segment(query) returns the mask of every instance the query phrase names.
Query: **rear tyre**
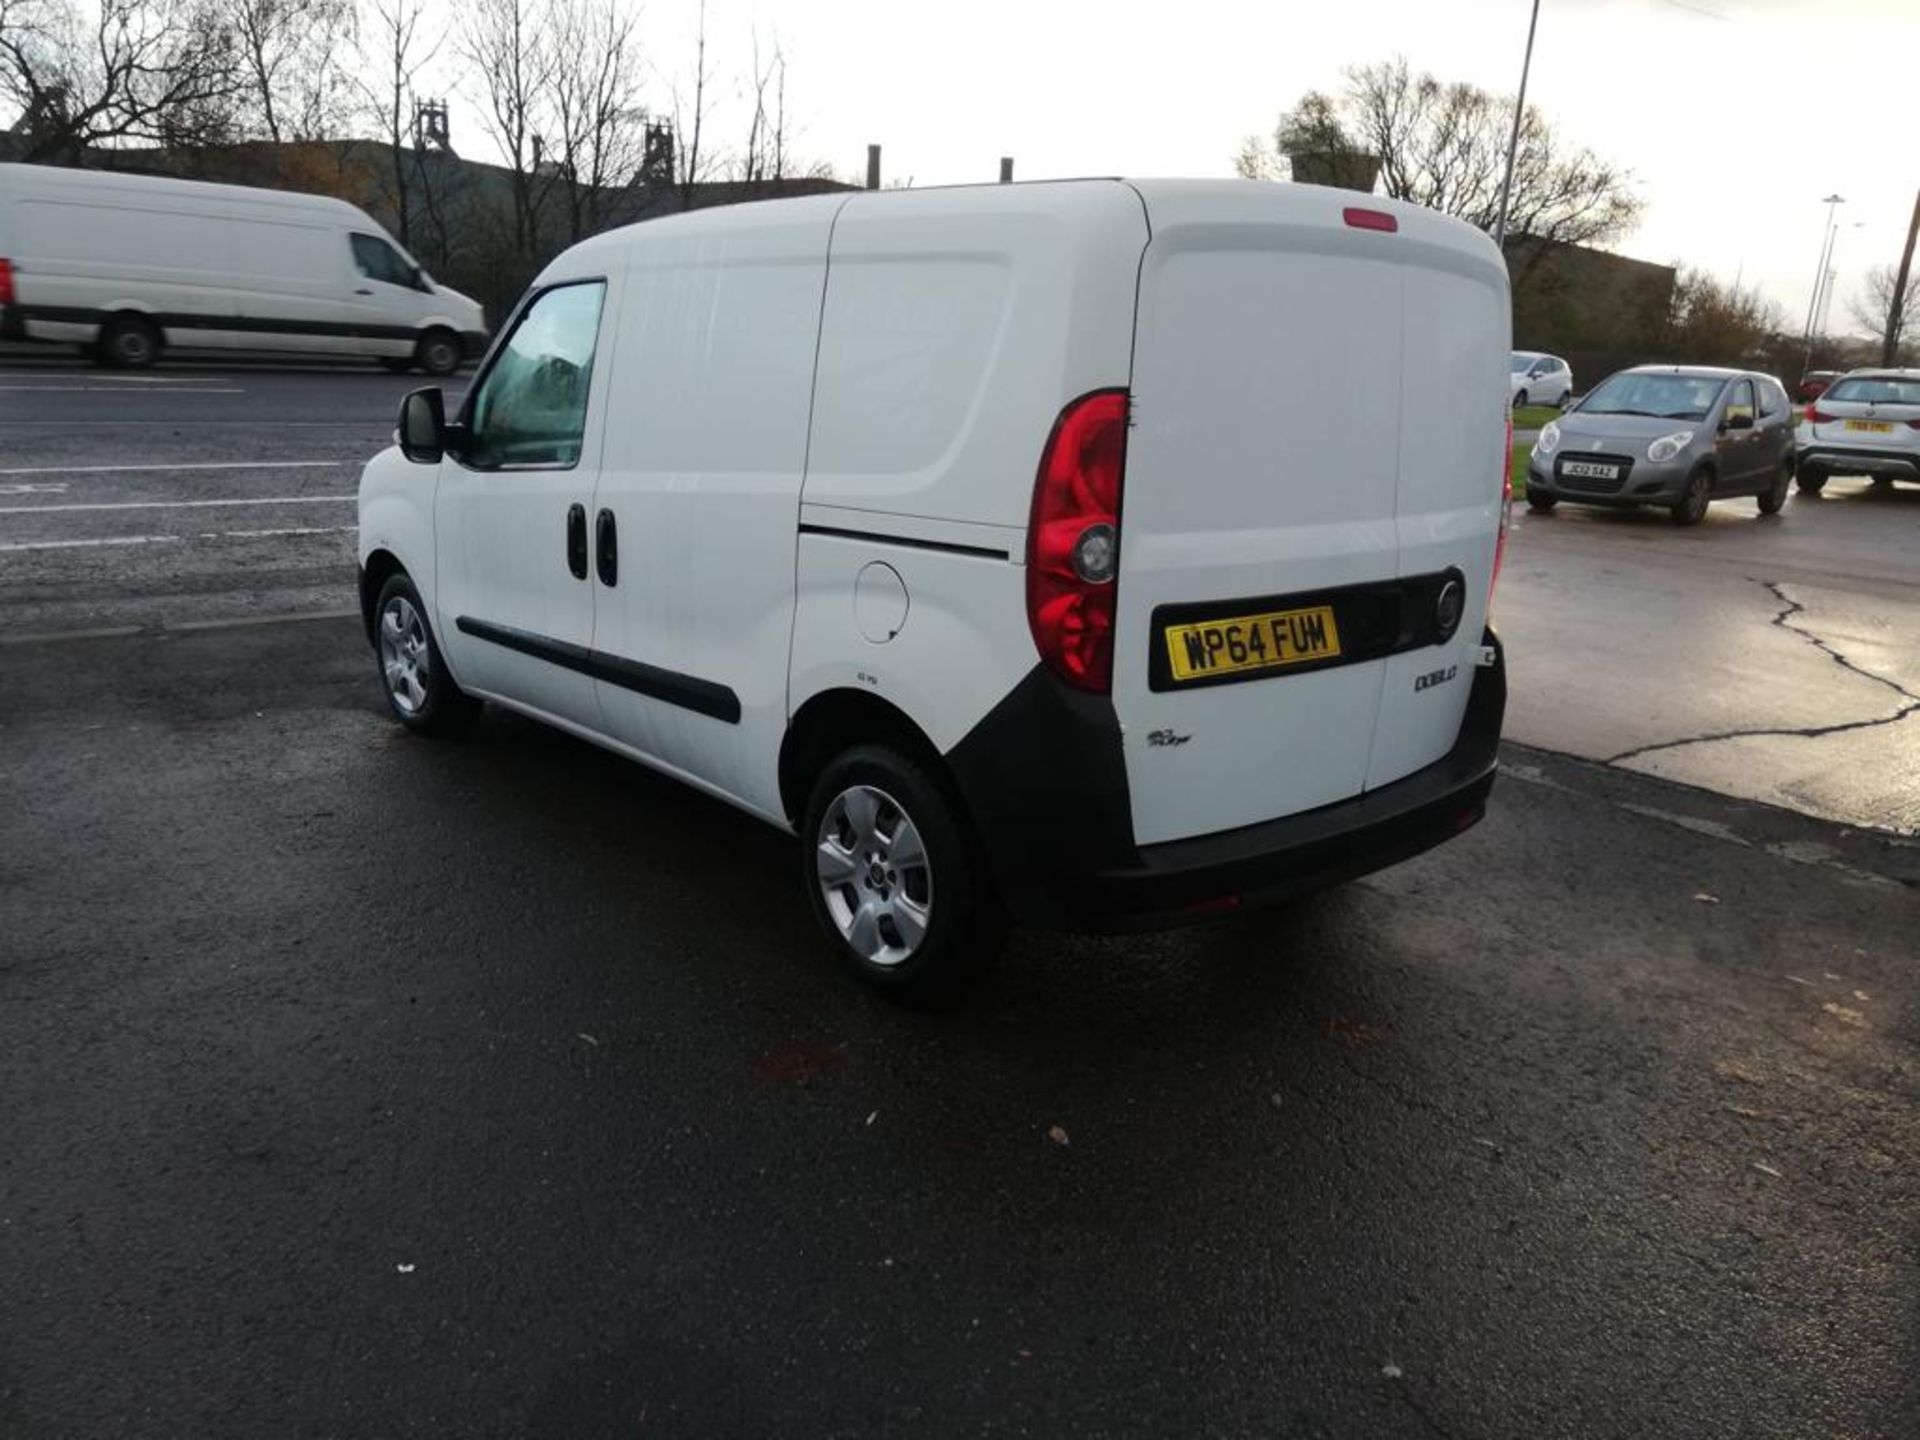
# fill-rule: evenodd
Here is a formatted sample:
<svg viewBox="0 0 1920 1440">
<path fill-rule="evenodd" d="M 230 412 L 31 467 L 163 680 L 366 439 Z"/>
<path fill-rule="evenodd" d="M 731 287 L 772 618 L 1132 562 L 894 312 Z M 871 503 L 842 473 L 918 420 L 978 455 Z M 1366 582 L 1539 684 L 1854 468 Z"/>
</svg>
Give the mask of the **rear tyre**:
<svg viewBox="0 0 1920 1440">
<path fill-rule="evenodd" d="M 137 315 L 117 315 L 105 323 L 97 343 L 97 352 L 100 363 L 111 368 L 142 369 L 151 367 L 159 355 L 161 344 L 160 332 L 151 322 Z"/>
<path fill-rule="evenodd" d="M 1805 466 L 1800 468 L 1796 478 L 1797 489 L 1801 494 L 1818 495 L 1824 488 L 1828 479 L 1827 473 L 1817 467 Z"/>
<path fill-rule="evenodd" d="M 449 375 L 458 369 L 462 356 L 460 341 L 453 333 L 444 329 L 433 329 L 422 336 L 417 345 L 413 363 L 427 374 L 439 377 Z"/>
<path fill-rule="evenodd" d="M 410 729 L 425 734 L 446 734 L 465 726 L 478 714 L 480 703 L 460 690 L 445 665 L 427 619 L 427 611 L 410 579 L 402 572 L 387 579 L 376 602 L 373 639 L 383 690 L 393 715 Z"/>
<path fill-rule="evenodd" d="M 997 956 L 1004 941 L 1004 923 L 952 800 L 922 762 L 889 745 L 867 744 L 845 750 L 825 767 L 812 786 L 800 829 L 806 890 L 813 912 L 840 962 L 864 983 L 896 1000 L 923 1005 L 951 998 L 980 976 Z"/>
<path fill-rule="evenodd" d="M 1526 495 L 1526 502 L 1530 510 L 1539 513 L 1550 513 L 1555 507 L 1557 503 L 1557 496 L 1539 494 L 1529 489 Z"/>
<path fill-rule="evenodd" d="M 1699 525 L 1706 515 L 1712 492 L 1712 473 L 1702 467 L 1694 471 L 1680 500 L 1669 507 L 1669 514 L 1675 525 L 1686 526 Z"/>
<path fill-rule="evenodd" d="M 1758 497 L 1758 505 L 1761 515 L 1774 515 L 1780 512 L 1787 498 L 1793 478 L 1794 466 L 1790 459 L 1782 463 L 1771 487 Z"/>
</svg>

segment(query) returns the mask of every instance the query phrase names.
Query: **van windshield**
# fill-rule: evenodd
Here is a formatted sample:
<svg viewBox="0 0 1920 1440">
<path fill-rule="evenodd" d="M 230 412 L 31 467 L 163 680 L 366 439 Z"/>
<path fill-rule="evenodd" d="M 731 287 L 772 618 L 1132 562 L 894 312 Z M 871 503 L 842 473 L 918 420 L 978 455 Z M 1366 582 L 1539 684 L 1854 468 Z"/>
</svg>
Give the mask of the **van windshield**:
<svg viewBox="0 0 1920 1440">
<path fill-rule="evenodd" d="M 1723 377 L 1628 373 L 1615 375 L 1597 386 L 1577 408 L 1583 414 L 1637 415 L 1669 419 L 1702 420 L 1710 412 L 1726 383 Z"/>
</svg>

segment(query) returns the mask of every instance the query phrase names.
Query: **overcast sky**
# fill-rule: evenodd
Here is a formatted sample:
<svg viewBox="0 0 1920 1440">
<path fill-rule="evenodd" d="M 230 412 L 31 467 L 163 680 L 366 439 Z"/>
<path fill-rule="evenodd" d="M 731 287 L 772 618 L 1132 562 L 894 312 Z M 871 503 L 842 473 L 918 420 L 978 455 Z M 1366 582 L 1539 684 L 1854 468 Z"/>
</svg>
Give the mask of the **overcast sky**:
<svg viewBox="0 0 1920 1440">
<path fill-rule="evenodd" d="M 850 178 L 863 172 L 866 143 L 882 142 L 887 177 L 925 185 L 995 178 L 999 155 L 1015 155 L 1020 179 L 1092 174 L 1227 175 L 1242 136 L 1270 132 L 1278 113 L 1308 88 L 1337 89 L 1344 67 L 1404 54 L 1415 67 L 1508 94 L 1518 85 L 1530 0 L 961 0 L 708 0 L 710 64 L 733 89 L 749 67 L 751 31 L 780 38 L 790 57 L 789 100 L 799 122 L 798 151 Z M 1830 329 L 1850 329 L 1844 306 L 1868 263 L 1897 261 L 1920 172 L 1920 0 L 1543 0 L 1528 96 L 1565 136 L 1633 170 L 1648 207 L 1642 225 L 1615 248 L 1650 261 L 1693 263 L 1763 289 L 1799 327 L 1810 298 L 1830 193 L 1844 194 Z M 664 103 L 667 80 L 690 71 L 696 0 L 644 0 L 641 10 Z M 477 112 L 455 104 L 456 147 L 483 157 Z M 744 116 L 720 112 L 722 146 L 744 139 Z"/>
</svg>

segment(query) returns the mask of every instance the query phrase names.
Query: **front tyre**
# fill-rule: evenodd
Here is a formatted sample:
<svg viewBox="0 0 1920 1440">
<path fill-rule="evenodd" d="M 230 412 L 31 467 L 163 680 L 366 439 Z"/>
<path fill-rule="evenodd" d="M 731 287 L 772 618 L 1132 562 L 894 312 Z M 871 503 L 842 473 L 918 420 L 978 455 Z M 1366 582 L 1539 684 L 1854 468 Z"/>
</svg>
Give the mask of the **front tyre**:
<svg viewBox="0 0 1920 1440">
<path fill-rule="evenodd" d="M 1710 502 L 1713 482 L 1711 473 L 1702 467 L 1693 472 L 1680 499 L 1668 508 L 1673 523 L 1682 526 L 1696 526 L 1704 519 Z"/>
<path fill-rule="evenodd" d="M 458 369 L 462 358 L 460 339 L 449 330 L 435 328 L 421 337 L 416 347 L 414 364 L 428 375 L 442 377 L 452 374 Z"/>
<path fill-rule="evenodd" d="M 801 826 L 806 890 L 815 915 L 842 964 L 865 983 L 896 999 L 922 1004 L 953 996 L 979 975 L 997 955 L 1003 935 L 998 908 L 978 867 L 953 803 L 922 763 L 890 745 L 853 746 L 826 766 L 812 787 Z"/>
<path fill-rule="evenodd" d="M 1555 507 L 1557 503 L 1557 496 L 1538 493 L 1530 489 L 1526 493 L 1526 502 L 1530 510 L 1536 513 L 1550 513 Z"/>
<path fill-rule="evenodd" d="M 424 734 L 447 734 L 469 723 L 478 712 L 479 703 L 459 690 L 444 662 L 427 620 L 427 611 L 409 577 L 396 573 L 384 583 L 376 603 L 373 638 L 383 690 L 393 715 L 408 728 Z"/>
</svg>

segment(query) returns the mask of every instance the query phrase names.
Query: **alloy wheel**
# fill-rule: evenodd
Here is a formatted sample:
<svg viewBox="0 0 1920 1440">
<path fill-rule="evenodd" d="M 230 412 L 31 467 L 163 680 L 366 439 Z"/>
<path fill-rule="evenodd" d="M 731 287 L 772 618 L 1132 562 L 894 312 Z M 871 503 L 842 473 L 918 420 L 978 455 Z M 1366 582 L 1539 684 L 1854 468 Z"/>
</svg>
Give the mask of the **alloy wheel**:
<svg viewBox="0 0 1920 1440">
<path fill-rule="evenodd" d="M 403 716 L 415 716 L 425 703 L 430 669 L 430 655 L 424 620 L 406 595 L 395 595 L 384 608 L 379 621 L 378 641 L 382 669 L 391 701 Z"/>
<path fill-rule="evenodd" d="M 884 791 L 869 785 L 854 785 L 838 794 L 824 811 L 815 843 L 814 871 L 830 919 L 851 949 L 865 961 L 887 968 L 911 958 L 924 940 L 930 923 L 933 898 L 931 869 L 921 832 L 901 805 Z"/>
</svg>

